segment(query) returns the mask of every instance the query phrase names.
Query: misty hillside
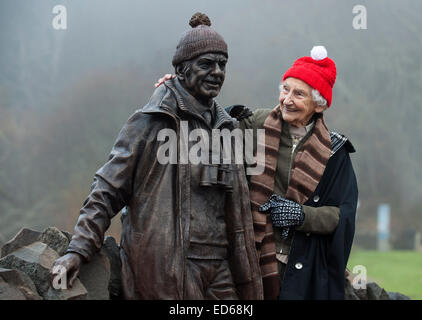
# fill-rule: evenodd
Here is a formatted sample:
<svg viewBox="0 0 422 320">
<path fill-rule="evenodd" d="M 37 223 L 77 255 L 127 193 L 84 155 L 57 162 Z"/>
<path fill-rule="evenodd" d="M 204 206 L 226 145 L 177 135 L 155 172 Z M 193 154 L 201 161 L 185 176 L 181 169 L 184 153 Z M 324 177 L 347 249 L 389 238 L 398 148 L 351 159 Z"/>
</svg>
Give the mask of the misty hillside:
<svg viewBox="0 0 422 320">
<path fill-rule="evenodd" d="M 328 128 L 349 136 L 357 151 L 352 157 L 358 179 L 360 205 L 358 213 L 357 233 L 371 233 L 376 229 L 376 208 L 379 203 L 390 203 L 392 207 L 392 230 L 397 234 L 410 227 L 422 229 L 422 207 L 419 202 L 422 191 L 422 173 L 419 162 L 422 157 L 421 136 L 422 67 L 420 61 L 420 49 L 422 45 L 422 1 L 358 1 L 367 7 L 368 30 L 355 30 L 352 25 L 354 1 L 282 1 L 278 0 L 256 1 L 148 1 L 74 0 L 60 2 L 67 7 L 68 30 L 54 30 L 51 24 L 53 18 L 52 9 L 58 1 L 42 0 L 35 1 L 3 0 L 0 6 L 0 243 L 9 238 L 24 226 L 39 228 L 54 224 L 71 232 L 79 210 L 88 193 L 94 173 L 104 163 L 121 127 L 132 112 L 146 103 L 154 89 L 153 84 L 164 73 L 172 72 L 171 59 L 180 36 L 188 27 L 188 22 L 193 12 L 202 11 L 209 15 L 213 26 L 225 39 L 229 47 L 229 59 L 225 84 L 218 100 L 221 105 L 244 104 L 250 107 L 274 107 L 278 102 L 278 85 L 284 72 L 298 57 L 308 55 L 313 45 L 325 45 L 329 55 L 336 63 L 338 72 L 332 105 L 326 114 Z M 118 233 L 119 222 L 116 218 L 112 232 Z"/>
</svg>

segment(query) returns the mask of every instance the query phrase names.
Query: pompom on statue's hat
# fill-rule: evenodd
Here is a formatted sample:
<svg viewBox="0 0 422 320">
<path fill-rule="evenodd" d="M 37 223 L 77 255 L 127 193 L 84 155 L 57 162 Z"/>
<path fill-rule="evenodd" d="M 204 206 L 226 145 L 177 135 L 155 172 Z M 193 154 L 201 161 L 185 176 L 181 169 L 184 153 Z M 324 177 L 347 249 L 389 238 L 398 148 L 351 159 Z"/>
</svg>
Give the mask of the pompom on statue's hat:
<svg viewBox="0 0 422 320">
<path fill-rule="evenodd" d="M 332 90 L 337 76 L 336 66 L 333 60 L 328 57 L 327 51 L 324 46 L 314 46 L 311 51 L 311 57 L 302 57 L 296 60 L 291 68 L 287 70 L 283 77 L 283 81 L 290 76 L 301 80 L 305 82 L 314 89 L 318 90 L 323 97 L 327 100 L 328 108 L 331 104 L 332 100 Z"/>
<path fill-rule="evenodd" d="M 228 52 L 227 45 L 222 36 L 217 33 L 211 26 L 211 22 L 207 15 L 197 12 L 190 18 L 189 24 L 192 28 L 186 31 L 182 36 L 178 44 L 174 55 L 172 61 L 173 66 L 175 66 L 181 62 L 192 59 L 204 53 L 221 53 L 228 57 Z"/>
</svg>

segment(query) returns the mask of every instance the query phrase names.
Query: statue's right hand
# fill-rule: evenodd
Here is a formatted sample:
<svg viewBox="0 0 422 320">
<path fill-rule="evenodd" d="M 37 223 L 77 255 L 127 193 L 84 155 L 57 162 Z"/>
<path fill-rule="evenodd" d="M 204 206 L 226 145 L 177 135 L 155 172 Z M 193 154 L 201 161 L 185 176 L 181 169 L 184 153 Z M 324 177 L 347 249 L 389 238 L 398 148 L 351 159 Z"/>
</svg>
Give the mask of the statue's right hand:
<svg viewBox="0 0 422 320">
<path fill-rule="evenodd" d="M 165 74 L 162 78 L 158 79 L 157 83 L 155 83 L 155 88 L 159 87 L 161 85 L 166 81 L 176 77 L 176 75 L 169 74 Z"/>
<path fill-rule="evenodd" d="M 51 284 L 53 284 L 54 277 L 58 276 L 57 275 L 57 270 L 59 270 L 63 267 L 66 272 L 67 286 L 72 288 L 74 282 L 78 276 L 83 259 L 81 255 L 77 253 L 71 252 L 59 258 L 55 262 L 52 267 L 50 271 Z"/>
</svg>

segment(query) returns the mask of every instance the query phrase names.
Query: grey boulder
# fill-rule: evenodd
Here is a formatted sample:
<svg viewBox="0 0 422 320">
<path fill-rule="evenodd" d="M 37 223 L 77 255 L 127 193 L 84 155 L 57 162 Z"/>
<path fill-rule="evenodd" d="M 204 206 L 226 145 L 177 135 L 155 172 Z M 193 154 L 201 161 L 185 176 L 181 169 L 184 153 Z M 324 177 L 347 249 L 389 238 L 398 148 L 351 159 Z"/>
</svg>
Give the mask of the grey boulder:
<svg viewBox="0 0 422 320">
<path fill-rule="evenodd" d="M 41 296 L 38 295 L 37 290 L 34 284 L 30 278 L 24 273 L 22 271 L 9 269 L 0 268 L 0 300 L 42 300 Z"/>
<path fill-rule="evenodd" d="M 82 299 L 86 297 L 87 293 L 85 288 L 80 284 L 78 279 L 74 282 L 76 282 L 73 288 L 61 290 L 55 290 L 51 288 L 50 281 L 50 271 L 55 261 L 59 256 L 57 252 L 49 247 L 47 244 L 38 241 L 14 251 L 1 259 L 0 260 L 0 267 L 19 270 L 26 274 L 33 282 L 39 295 L 46 299 L 74 299 L 72 298 Z M 67 291 L 65 295 L 63 295 L 62 291 Z"/>
<path fill-rule="evenodd" d="M 411 300 L 410 297 L 406 296 L 406 295 L 396 292 L 388 292 L 388 293 L 390 300 Z"/>
<path fill-rule="evenodd" d="M 51 248 L 56 251 L 59 255 L 60 256 L 64 255 L 69 244 L 69 240 L 67 236 L 61 231 L 55 227 L 47 227 L 42 233 L 39 238 L 39 242 L 40 241 L 46 244 Z"/>
<path fill-rule="evenodd" d="M 1 250 L 1 258 L 5 257 L 5 256 L 14 251 L 23 247 L 31 244 L 35 242 L 40 238 L 41 232 L 27 228 L 23 228 L 10 240 L 4 244 Z"/>
<path fill-rule="evenodd" d="M 67 234 L 54 227 L 48 227 L 42 232 L 26 228 L 21 229 L 15 236 L 14 238 L 9 241 L 2 247 L 1 254 L 1 259 L 14 251 L 29 245 L 35 242 L 39 241 L 46 244 L 51 248 L 57 252 L 60 256 L 64 254 L 69 244 L 69 239 Z"/>
<path fill-rule="evenodd" d="M 88 292 L 87 299 L 90 300 L 109 300 L 110 298 L 109 288 L 110 276 L 111 275 L 109 258 L 101 252 L 99 252 L 88 263 L 82 264 L 80 269 L 79 278 L 82 283 Z"/>
</svg>

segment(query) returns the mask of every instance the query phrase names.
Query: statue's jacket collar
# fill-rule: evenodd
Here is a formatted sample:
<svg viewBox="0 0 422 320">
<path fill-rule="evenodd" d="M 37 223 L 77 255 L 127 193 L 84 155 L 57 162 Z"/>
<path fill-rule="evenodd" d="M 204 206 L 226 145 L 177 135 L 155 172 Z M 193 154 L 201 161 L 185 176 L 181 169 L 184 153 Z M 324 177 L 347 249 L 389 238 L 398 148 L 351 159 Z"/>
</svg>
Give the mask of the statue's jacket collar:
<svg viewBox="0 0 422 320">
<path fill-rule="evenodd" d="M 181 119 L 181 114 L 184 113 L 199 119 L 203 120 L 202 116 L 197 113 L 196 109 L 189 106 L 195 106 L 200 103 L 185 90 L 180 84 L 177 79 L 172 79 L 167 81 L 156 89 L 150 99 L 147 105 L 142 108 L 142 112 L 148 114 L 161 114 L 169 116 L 179 123 Z M 231 118 L 229 114 L 222 107 L 218 105 L 216 101 L 213 101 L 215 110 L 215 119 L 213 128 L 209 129 L 217 129 L 223 127 L 235 128 L 235 119 Z"/>
</svg>

